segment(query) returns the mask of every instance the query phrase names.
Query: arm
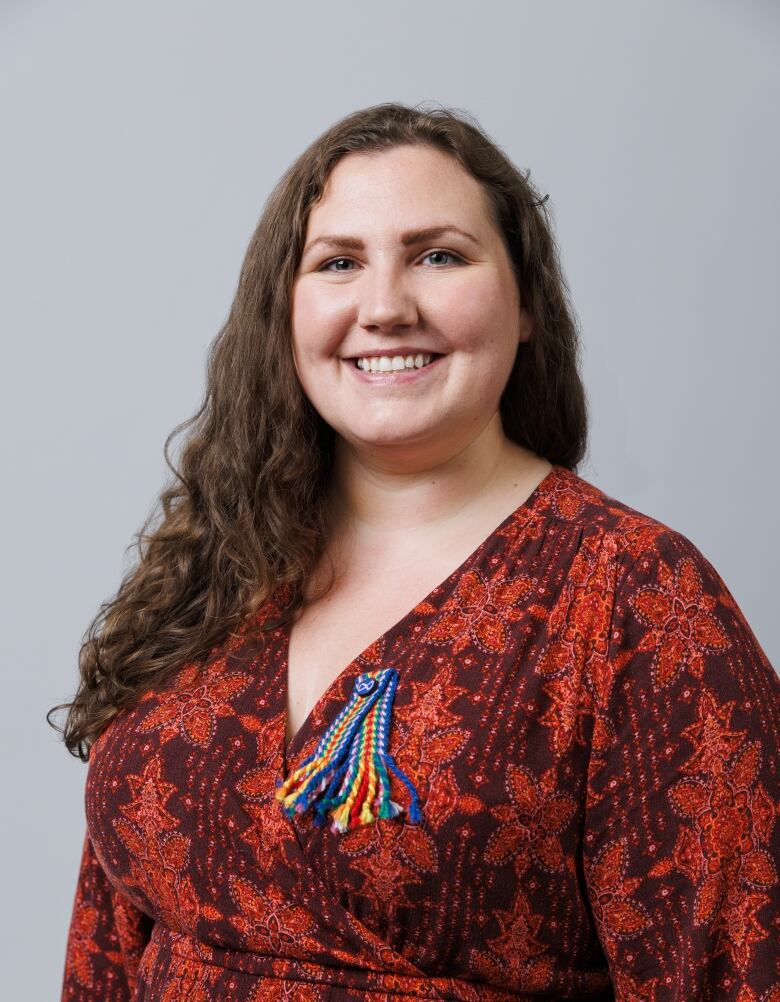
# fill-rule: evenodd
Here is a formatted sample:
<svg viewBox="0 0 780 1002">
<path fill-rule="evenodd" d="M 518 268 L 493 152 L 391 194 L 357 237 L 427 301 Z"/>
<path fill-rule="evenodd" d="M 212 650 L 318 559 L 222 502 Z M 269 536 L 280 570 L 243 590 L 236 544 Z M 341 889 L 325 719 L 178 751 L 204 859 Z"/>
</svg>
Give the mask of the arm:
<svg viewBox="0 0 780 1002">
<path fill-rule="evenodd" d="M 150 937 L 154 920 L 136 907 L 110 883 L 95 854 L 88 832 L 84 839 L 79 873 L 67 943 L 61 1002 L 129 1002 L 133 996 L 139 962 Z"/>
<path fill-rule="evenodd" d="M 613 617 L 602 660 L 594 659 L 589 677 L 595 719 L 589 771 L 583 847 L 584 875 L 596 925 L 610 967 L 617 1002 L 763 1002 L 780 998 L 780 824 L 780 681 L 729 591 L 713 566 L 684 535 L 663 527 L 649 547 L 617 564 Z"/>
</svg>

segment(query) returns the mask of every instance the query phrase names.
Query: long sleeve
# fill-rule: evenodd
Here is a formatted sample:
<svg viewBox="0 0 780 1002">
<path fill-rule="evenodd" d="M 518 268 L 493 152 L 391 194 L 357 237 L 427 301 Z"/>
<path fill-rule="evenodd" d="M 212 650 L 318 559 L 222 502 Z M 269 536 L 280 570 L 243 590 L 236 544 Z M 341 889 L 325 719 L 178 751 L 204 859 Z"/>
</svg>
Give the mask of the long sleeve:
<svg viewBox="0 0 780 1002">
<path fill-rule="evenodd" d="M 129 1002 L 133 997 L 138 966 L 145 947 L 149 940 L 154 920 L 137 908 L 110 883 L 95 853 L 87 832 L 84 839 L 79 872 L 67 943 L 61 1002 Z"/>
<path fill-rule="evenodd" d="M 780 681 L 719 573 L 686 536 L 664 527 L 615 559 L 614 596 L 610 629 L 590 667 L 593 721 L 584 828 L 583 867 L 588 897 L 611 974 L 617 1002 L 777 1002 L 780 998 L 780 883 L 778 878 L 780 791 Z"/>
</svg>

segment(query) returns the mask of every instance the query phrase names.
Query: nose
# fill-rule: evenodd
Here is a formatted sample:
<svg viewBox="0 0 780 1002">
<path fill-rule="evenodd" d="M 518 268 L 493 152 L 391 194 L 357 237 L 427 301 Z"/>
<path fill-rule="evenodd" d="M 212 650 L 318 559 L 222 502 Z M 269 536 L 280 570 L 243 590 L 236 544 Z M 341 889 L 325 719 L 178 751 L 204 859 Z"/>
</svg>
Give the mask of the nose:
<svg viewBox="0 0 780 1002">
<path fill-rule="evenodd" d="M 375 269 L 373 274 L 364 278 L 359 292 L 358 323 L 364 330 L 391 331 L 396 328 L 404 328 L 416 325 L 418 321 L 418 310 L 415 298 L 399 271 L 391 267 L 383 269 Z"/>
</svg>

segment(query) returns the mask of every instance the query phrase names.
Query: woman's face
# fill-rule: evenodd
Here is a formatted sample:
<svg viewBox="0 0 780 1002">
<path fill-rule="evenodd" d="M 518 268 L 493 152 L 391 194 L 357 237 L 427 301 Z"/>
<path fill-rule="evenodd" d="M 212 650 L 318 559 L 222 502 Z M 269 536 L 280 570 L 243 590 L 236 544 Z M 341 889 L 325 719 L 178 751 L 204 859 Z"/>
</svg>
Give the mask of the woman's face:
<svg viewBox="0 0 780 1002">
<path fill-rule="evenodd" d="M 351 153 L 342 158 L 331 172 L 323 196 L 310 212 L 301 261 L 295 276 L 292 306 L 292 337 L 296 370 L 307 397 L 324 420 L 355 450 L 377 456 L 443 462 L 471 443 L 495 415 L 520 342 L 531 336 L 532 322 L 526 309 L 520 307 L 518 290 L 507 251 L 490 218 L 481 187 L 452 157 L 424 146 L 402 146 L 378 153 Z M 435 361 L 421 368 L 374 372 L 359 368 L 355 359 L 383 354 L 388 359 L 432 354 Z"/>
</svg>

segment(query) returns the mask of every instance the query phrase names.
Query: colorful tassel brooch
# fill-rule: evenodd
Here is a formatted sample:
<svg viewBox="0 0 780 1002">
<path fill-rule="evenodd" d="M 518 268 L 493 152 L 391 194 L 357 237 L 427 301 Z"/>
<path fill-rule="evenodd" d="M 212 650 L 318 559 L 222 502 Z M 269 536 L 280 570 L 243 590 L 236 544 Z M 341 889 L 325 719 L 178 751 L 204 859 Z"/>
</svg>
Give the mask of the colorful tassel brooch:
<svg viewBox="0 0 780 1002">
<path fill-rule="evenodd" d="M 405 784 L 411 795 L 408 817 L 410 823 L 417 824 L 421 819 L 418 795 L 412 783 L 396 765 L 388 750 L 392 705 L 398 677 L 394 667 L 360 674 L 356 679 L 350 699 L 326 731 L 314 752 L 284 781 L 278 779 L 275 796 L 289 818 L 312 807 L 314 824 L 324 826 L 329 813 L 332 819 L 331 830 L 338 833 L 381 819 L 393 818 L 403 811 L 402 806 L 390 799 L 390 781 L 388 769 Z M 372 813 L 372 806 L 378 808 L 377 814 Z"/>
</svg>

